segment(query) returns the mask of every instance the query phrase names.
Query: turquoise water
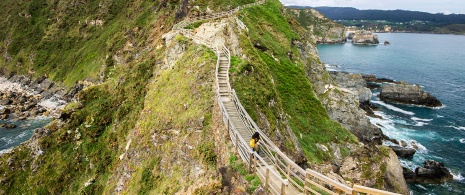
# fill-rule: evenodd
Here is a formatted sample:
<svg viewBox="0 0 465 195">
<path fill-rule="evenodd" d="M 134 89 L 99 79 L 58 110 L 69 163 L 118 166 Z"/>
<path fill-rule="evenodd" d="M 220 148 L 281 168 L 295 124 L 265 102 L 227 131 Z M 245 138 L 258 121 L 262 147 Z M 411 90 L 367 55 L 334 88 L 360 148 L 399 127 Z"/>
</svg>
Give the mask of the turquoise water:
<svg viewBox="0 0 465 195">
<path fill-rule="evenodd" d="M 52 120 L 49 118 L 43 117 L 39 117 L 35 119 L 30 119 L 21 121 L 9 120 L 0 120 L 0 123 L 4 123 L 13 124 L 17 125 L 17 127 L 13 129 L 0 128 L 0 154 L 4 153 L 9 149 L 13 147 L 17 146 L 31 138 L 33 134 L 35 129 L 43 127 L 48 124 Z"/>
<path fill-rule="evenodd" d="M 428 92 L 435 96 L 445 105 L 441 108 L 435 109 L 423 107 L 402 105 L 382 102 L 375 95 L 380 93 L 374 90 L 373 102 L 381 107 L 377 114 L 383 116 L 383 119 L 370 119 L 373 123 L 378 125 L 387 136 L 409 143 L 409 147 L 418 146 L 417 152 L 412 160 L 401 159 L 401 164 L 411 169 L 421 165 L 427 159 L 433 159 L 444 163 L 454 176 L 454 180 L 440 185 L 430 185 L 408 184 L 412 194 L 465 194 L 465 104 L 463 100 L 465 94 L 465 36 L 420 34 L 396 33 L 377 34 L 381 43 L 388 40 L 391 45 L 363 46 L 357 46 L 349 43 L 338 45 L 319 45 L 318 48 L 321 61 L 327 64 L 327 68 L 355 73 L 373 74 L 379 77 L 419 84 Z"/>
</svg>

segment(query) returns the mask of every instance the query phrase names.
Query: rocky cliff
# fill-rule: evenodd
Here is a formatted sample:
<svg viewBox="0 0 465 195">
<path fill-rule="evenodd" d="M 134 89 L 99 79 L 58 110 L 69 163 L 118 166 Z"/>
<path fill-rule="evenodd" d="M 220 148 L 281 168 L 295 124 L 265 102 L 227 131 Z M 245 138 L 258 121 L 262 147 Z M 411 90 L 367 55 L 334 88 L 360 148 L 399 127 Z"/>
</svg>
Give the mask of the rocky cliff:
<svg viewBox="0 0 465 195">
<path fill-rule="evenodd" d="M 330 44 L 341 43 L 346 42 L 346 37 L 345 35 L 346 31 L 344 26 L 337 23 L 327 18 L 323 15 L 317 11 L 313 9 L 302 9 L 286 8 L 286 12 L 290 15 L 294 17 L 299 23 L 301 25 L 311 32 L 312 32 L 312 38 L 318 43 L 323 43 Z"/>
<path fill-rule="evenodd" d="M 355 34 L 352 39 L 352 43 L 355 44 L 379 44 L 379 41 L 377 35 L 370 31 L 360 30 L 362 31 L 359 31 L 355 32 Z"/>
<path fill-rule="evenodd" d="M 409 104 L 422 105 L 430 107 L 437 107 L 442 106 L 442 103 L 436 98 L 430 94 L 424 91 L 419 85 L 415 85 L 403 82 L 401 82 L 396 84 L 392 83 L 383 83 L 382 88 L 380 95 L 380 99 L 384 101 L 402 103 Z"/>
<path fill-rule="evenodd" d="M 7 19 L 2 28 L 0 39 L 4 58 L 0 67 L 9 74 L 22 74 L 37 78 L 43 76 L 70 89 L 81 80 L 91 83 L 74 96 L 73 100 L 64 108 L 61 116 L 46 127 L 38 130 L 30 141 L 0 156 L 0 193 L 78 194 L 208 194 L 251 193 L 259 185 L 258 176 L 248 173 L 236 155 L 220 117 L 215 99 L 214 72 L 216 57 L 214 52 L 171 30 L 171 26 L 183 19 L 232 8 L 252 1 L 147 1 L 141 2 L 121 1 L 85 2 L 65 1 L 55 2 L 36 0 L 18 4 L 13 1 L 2 1 L 1 6 L 7 8 L 2 16 Z M 312 33 L 301 27 L 297 21 L 283 13 L 284 9 L 279 1 L 271 0 L 262 5 L 241 10 L 234 18 L 204 21 L 192 26 L 197 35 L 225 44 L 232 52 L 231 82 L 245 108 L 256 122 L 286 154 L 304 167 L 313 167 L 332 174 L 337 179 L 348 184 L 357 183 L 403 193 L 406 189 L 404 181 L 390 176 L 399 174 L 396 167 L 400 167 L 389 151 L 374 144 L 380 138 L 379 129 L 371 129 L 358 106 L 358 97 L 336 85 L 319 61 Z M 356 163 L 368 164 L 353 170 L 342 169 L 352 159 Z M 331 163 L 337 164 L 343 171 L 331 170 Z"/>
</svg>

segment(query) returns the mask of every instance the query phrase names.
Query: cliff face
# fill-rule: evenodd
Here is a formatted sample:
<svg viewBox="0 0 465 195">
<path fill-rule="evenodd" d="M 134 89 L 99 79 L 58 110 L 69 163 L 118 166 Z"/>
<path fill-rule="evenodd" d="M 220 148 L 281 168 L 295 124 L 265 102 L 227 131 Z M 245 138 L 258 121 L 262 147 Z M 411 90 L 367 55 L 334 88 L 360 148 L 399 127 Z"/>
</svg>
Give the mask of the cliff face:
<svg viewBox="0 0 465 195">
<path fill-rule="evenodd" d="M 346 37 L 345 35 L 346 31 L 344 26 L 333 21 L 327 18 L 323 15 L 317 11 L 313 9 L 300 9 L 286 8 L 286 12 L 292 16 L 304 27 L 311 32 L 317 44 L 318 43 L 325 43 L 330 44 L 341 43 L 346 42 Z"/>
<path fill-rule="evenodd" d="M 2 13 L 7 22 L 3 23 L 0 40 L 4 46 L 0 50 L 4 56 L 0 68 L 8 74 L 22 74 L 34 78 L 42 75 L 69 88 L 79 81 L 84 80 L 91 84 L 80 91 L 64 109 L 62 115 L 45 128 L 37 130 L 30 141 L 0 157 L 0 193 L 116 194 L 194 194 L 242 192 L 252 192 L 259 183 L 256 175 L 248 175 L 236 156 L 218 112 L 215 101 L 214 70 L 216 59 L 214 52 L 170 30 L 172 25 L 184 18 L 232 8 L 252 1 L 162 1 L 149 2 L 105 1 L 101 2 L 49 1 L 35 0 L 17 4 L 13 1 L 2 1 L 2 6 L 8 8 Z M 231 82 L 245 108 L 261 128 L 294 160 L 305 166 L 321 168 L 317 165 L 336 162 L 340 165 L 359 156 L 368 157 L 358 161 L 371 165 L 355 172 L 365 173 L 363 181 L 348 173 L 328 170 L 323 165 L 321 171 L 331 172 L 341 181 L 367 184 L 390 190 L 387 183 L 396 181 L 382 179 L 394 165 L 386 164 L 389 155 L 357 141 L 371 142 L 376 136 L 356 109 L 357 99 L 341 92 L 331 79 L 318 58 L 312 33 L 303 28 L 291 16 L 283 14 L 284 9 L 278 0 L 271 0 L 262 5 L 241 10 L 235 18 L 204 21 L 193 27 L 197 35 L 225 44 L 232 52 Z M 33 29 L 34 37 L 19 39 L 30 34 L 23 29 Z M 402 188 L 391 188 L 400 193 Z M 374 172 L 370 167 L 378 167 Z M 371 160 L 368 156 L 378 157 Z"/>
</svg>

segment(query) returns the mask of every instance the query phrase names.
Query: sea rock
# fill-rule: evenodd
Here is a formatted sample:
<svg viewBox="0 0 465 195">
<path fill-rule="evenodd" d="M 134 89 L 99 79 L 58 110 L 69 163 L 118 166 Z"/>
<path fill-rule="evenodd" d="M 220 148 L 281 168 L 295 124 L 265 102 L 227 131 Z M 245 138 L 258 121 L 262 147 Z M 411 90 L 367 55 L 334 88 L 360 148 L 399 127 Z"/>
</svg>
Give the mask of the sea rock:
<svg viewBox="0 0 465 195">
<path fill-rule="evenodd" d="M 402 82 L 398 84 L 387 83 L 383 83 L 382 88 L 380 95 L 380 99 L 387 102 L 392 102 L 409 104 L 422 105 L 429 107 L 437 107 L 442 106 L 442 103 L 436 98 L 430 94 L 426 92 L 424 92 L 422 88 L 418 85 L 409 84 L 409 83 Z"/>
<path fill-rule="evenodd" d="M 10 114 L 11 112 L 12 111 L 8 108 L 3 108 L 1 109 L 0 110 L 0 114 Z"/>
<path fill-rule="evenodd" d="M 332 71 L 330 72 L 329 72 L 331 77 L 335 80 L 337 84 L 341 87 L 348 89 L 357 93 L 359 101 L 359 103 L 363 103 L 368 102 L 369 104 L 372 94 L 371 90 L 367 87 L 366 81 L 363 78 L 361 74 L 356 74 L 344 72 L 336 71 Z"/>
<path fill-rule="evenodd" d="M 3 120 L 8 118 L 10 116 L 7 114 L 0 114 L 0 120 Z"/>
<path fill-rule="evenodd" d="M 352 43 L 355 44 L 379 44 L 378 36 L 370 31 L 366 31 L 362 30 L 363 31 L 357 31 L 352 39 Z"/>
<path fill-rule="evenodd" d="M 443 163 L 432 160 L 428 160 L 423 163 L 423 167 L 417 167 L 414 172 L 406 168 L 403 168 L 404 172 L 404 177 L 408 183 L 409 182 L 418 183 L 429 184 L 433 183 L 434 184 L 444 183 L 446 181 L 452 180 L 453 178 L 449 171 L 445 168 Z"/>
<path fill-rule="evenodd" d="M 398 156 L 404 158 L 409 158 L 409 159 L 413 158 L 413 156 L 416 152 L 416 150 L 412 148 L 408 148 L 397 146 L 389 146 L 397 155 Z"/>
<path fill-rule="evenodd" d="M 7 129 L 13 129 L 17 127 L 15 124 L 10 124 L 2 123 L 4 124 L 0 124 L 0 127 L 3 127 Z"/>
</svg>

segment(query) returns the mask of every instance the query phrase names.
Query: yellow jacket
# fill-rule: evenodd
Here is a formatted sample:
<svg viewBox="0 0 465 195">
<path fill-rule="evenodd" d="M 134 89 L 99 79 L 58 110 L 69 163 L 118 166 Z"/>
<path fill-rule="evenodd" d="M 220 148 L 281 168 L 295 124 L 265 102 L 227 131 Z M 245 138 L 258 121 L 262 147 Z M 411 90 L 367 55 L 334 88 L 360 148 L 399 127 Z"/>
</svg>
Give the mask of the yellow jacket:
<svg viewBox="0 0 465 195">
<path fill-rule="evenodd" d="M 255 143 L 256 145 L 255 139 L 251 139 L 250 142 L 250 146 L 251 148 L 255 148 Z"/>
</svg>

